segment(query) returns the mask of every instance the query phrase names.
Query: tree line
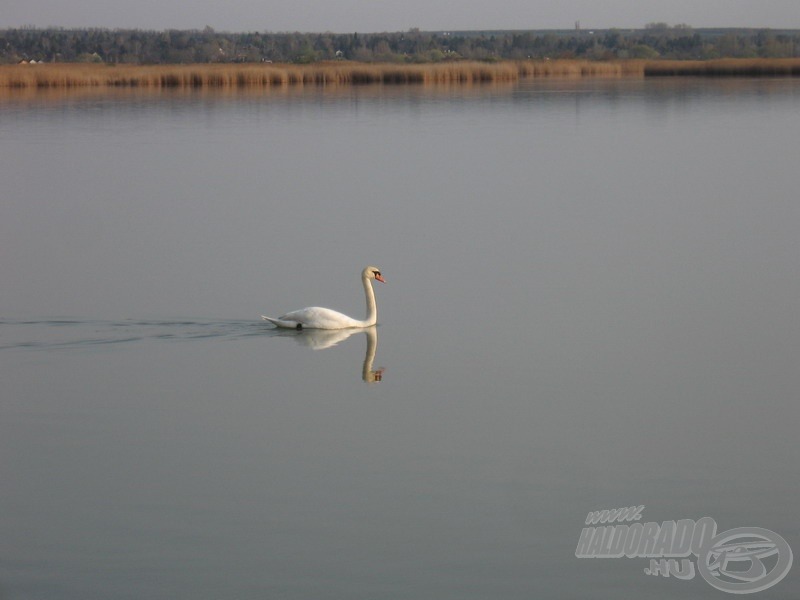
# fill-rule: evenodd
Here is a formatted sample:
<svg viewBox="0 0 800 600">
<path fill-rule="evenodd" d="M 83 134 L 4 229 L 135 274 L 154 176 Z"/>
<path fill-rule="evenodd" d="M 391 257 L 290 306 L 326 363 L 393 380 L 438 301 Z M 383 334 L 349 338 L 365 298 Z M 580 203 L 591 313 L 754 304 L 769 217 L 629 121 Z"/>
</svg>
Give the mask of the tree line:
<svg viewBox="0 0 800 600">
<path fill-rule="evenodd" d="M 370 62 L 433 62 L 464 59 L 489 61 L 522 59 L 571 58 L 606 60 L 631 58 L 708 59 L 732 57 L 741 58 L 771 58 L 794 57 L 800 55 L 800 31 L 759 29 L 694 29 L 686 25 L 652 23 L 641 29 L 581 30 L 577 25 L 575 30 L 435 32 L 426 32 L 414 29 L 405 32 L 336 34 L 328 33 L 218 32 L 208 26 L 202 30 L 170 30 L 160 31 L 109 29 L 16 28 L 0 30 L 0 62 L 7 64 L 33 60 L 47 62 L 91 62 L 147 64 L 251 62 L 284 62 L 307 63 L 340 59 Z"/>
</svg>

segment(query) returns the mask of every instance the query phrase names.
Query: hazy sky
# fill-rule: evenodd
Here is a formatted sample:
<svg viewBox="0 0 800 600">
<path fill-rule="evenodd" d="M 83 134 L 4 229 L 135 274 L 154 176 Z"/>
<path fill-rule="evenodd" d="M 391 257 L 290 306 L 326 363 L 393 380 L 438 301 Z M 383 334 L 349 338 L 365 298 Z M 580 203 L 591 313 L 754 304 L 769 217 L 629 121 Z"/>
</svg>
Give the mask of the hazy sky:
<svg viewBox="0 0 800 600">
<path fill-rule="evenodd" d="M 571 28 L 578 19 L 584 28 L 641 27 L 650 22 L 685 23 L 695 27 L 732 26 L 783 28 L 800 28 L 800 12 L 797 0 L 561 0 L 557 2 L 549 0 L 357 0 L 0 0 L 0 28 L 30 25 L 41 27 L 51 26 L 161 29 L 172 28 L 202 28 L 208 25 L 221 31 L 258 31 L 363 32 L 400 31 L 415 27 L 425 30 Z"/>
</svg>

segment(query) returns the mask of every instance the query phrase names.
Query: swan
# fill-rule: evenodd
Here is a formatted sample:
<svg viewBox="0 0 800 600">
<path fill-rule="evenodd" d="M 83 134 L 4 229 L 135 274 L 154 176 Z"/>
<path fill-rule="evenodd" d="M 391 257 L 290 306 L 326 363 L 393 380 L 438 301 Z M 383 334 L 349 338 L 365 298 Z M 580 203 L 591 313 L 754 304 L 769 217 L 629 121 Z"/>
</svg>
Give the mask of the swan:
<svg viewBox="0 0 800 600">
<path fill-rule="evenodd" d="M 262 319 L 270 322 L 279 327 L 299 330 L 306 329 L 330 329 L 365 328 L 375 325 L 377 318 L 377 310 L 374 292 L 371 281 L 375 280 L 386 283 L 378 267 L 368 266 L 360 273 L 365 294 L 367 313 L 365 320 L 357 320 L 335 310 L 319 307 L 309 307 L 287 313 L 278 318 L 273 318 L 262 315 Z"/>
</svg>

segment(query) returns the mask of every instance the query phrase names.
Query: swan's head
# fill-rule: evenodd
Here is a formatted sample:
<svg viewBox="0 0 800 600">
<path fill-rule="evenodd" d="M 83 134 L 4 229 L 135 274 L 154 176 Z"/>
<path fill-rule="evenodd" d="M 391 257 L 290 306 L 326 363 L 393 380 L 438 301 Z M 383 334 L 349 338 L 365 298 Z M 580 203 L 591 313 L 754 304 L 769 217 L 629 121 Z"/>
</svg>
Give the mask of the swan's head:
<svg viewBox="0 0 800 600">
<path fill-rule="evenodd" d="M 369 279 L 373 279 L 381 282 L 386 283 L 385 279 L 383 277 L 379 268 L 373 266 L 369 266 L 364 269 L 362 273 L 362 277 Z"/>
</svg>

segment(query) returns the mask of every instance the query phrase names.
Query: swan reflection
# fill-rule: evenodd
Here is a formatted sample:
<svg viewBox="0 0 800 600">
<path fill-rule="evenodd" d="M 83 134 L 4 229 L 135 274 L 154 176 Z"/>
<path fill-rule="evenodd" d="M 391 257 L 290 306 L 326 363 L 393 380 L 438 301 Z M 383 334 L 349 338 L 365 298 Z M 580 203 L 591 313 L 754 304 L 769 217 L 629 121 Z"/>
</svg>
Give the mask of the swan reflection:
<svg viewBox="0 0 800 600">
<path fill-rule="evenodd" d="M 378 343 L 377 326 L 373 325 L 369 327 L 360 329 L 355 328 L 334 330 L 312 329 L 297 330 L 277 329 L 270 330 L 270 335 L 291 338 L 300 345 L 316 350 L 330 349 L 352 336 L 362 333 L 366 336 L 366 347 L 365 356 L 362 367 L 362 380 L 368 383 L 377 383 L 381 381 L 385 368 L 382 367 L 375 369 L 373 365 Z"/>
</svg>

